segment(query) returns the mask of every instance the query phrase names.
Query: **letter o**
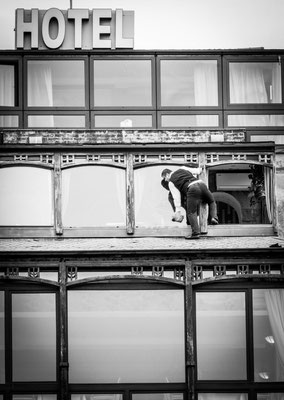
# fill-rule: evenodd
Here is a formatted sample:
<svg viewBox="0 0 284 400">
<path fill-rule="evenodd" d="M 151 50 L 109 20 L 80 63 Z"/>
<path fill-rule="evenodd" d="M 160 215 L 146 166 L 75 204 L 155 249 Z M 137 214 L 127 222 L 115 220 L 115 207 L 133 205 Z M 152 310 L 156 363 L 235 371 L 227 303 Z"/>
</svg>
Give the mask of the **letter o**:
<svg viewBox="0 0 284 400">
<path fill-rule="evenodd" d="M 65 35 L 65 21 L 64 17 L 62 13 L 59 9 L 53 8 L 50 9 L 45 12 L 42 22 L 42 37 L 45 44 L 48 48 L 54 49 L 58 48 L 62 45 Z M 52 18 L 56 18 L 58 25 L 58 33 L 56 38 L 52 38 L 51 39 L 49 30 L 50 22 Z"/>
</svg>

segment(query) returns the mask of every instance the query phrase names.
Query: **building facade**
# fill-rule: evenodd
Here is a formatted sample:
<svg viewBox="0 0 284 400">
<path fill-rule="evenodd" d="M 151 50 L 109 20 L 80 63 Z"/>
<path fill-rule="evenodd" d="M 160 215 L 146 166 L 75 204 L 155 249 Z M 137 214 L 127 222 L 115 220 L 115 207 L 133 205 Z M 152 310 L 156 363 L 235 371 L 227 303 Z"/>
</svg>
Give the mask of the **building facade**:
<svg viewBox="0 0 284 400">
<path fill-rule="evenodd" d="M 1 245 L 0 284 L 0 400 L 151 400 L 216 400 L 283 400 L 284 362 L 284 220 L 284 128 L 283 51 L 262 49 L 198 51 L 65 50 L 30 50 L 0 51 L 0 182 L 0 241 Z M 207 235 L 196 243 L 189 243 L 183 238 L 191 229 L 185 224 L 172 223 L 167 194 L 160 184 L 162 168 L 197 164 L 202 167 L 202 175 L 216 199 L 220 224 L 214 227 L 207 224 L 207 211 L 205 207 L 200 211 L 200 222 Z"/>
</svg>

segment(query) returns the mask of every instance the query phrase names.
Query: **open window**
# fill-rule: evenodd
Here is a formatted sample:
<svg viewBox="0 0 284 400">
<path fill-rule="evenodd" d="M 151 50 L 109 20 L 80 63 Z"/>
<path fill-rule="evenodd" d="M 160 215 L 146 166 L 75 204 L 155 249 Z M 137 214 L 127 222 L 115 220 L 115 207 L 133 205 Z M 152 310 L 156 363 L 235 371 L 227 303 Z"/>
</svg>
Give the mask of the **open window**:
<svg viewBox="0 0 284 400">
<path fill-rule="evenodd" d="M 209 174 L 209 187 L 213 194 L 217 204 L 218 215 L 220 224 L 271 224 L 273 221 L 273 200 L 272 171 L 271 167 L 257 164 L 223 164 L 210 167 Z"/>
</svg>

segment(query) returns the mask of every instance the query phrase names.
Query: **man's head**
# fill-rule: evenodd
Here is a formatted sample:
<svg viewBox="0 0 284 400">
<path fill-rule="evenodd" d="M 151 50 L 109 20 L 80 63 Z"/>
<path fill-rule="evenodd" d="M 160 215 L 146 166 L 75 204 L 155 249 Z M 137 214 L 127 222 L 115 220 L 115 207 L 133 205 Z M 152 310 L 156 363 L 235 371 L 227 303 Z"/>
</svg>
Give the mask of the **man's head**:
<svg viewBox="0 0 284 400">
<path fill-rule="evenodd" d="M 172 170 L 166 168 L 166 169 L 163 170 L 161 174 L 161 178 L 162 177 L 164 181 L 168 182 L 170 178 L 170 176 L 172 172 Z"/>
</svg>

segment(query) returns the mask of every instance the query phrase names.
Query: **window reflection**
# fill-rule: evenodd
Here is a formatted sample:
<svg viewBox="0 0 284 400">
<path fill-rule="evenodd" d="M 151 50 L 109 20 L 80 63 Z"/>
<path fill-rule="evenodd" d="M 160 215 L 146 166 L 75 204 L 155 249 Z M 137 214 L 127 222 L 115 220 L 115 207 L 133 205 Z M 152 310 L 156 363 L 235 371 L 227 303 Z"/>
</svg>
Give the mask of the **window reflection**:
<svg viewBox="0 0 284 400">
<path fill-rule="evenodd" d="M 16 68 L 12 65 L 0 64 L 0 106 L 14 106 L 15 104 L 15 71 L 13 70 Z"/>
<path fill-rule="evenodd" d="M 261 290 L 253 290 L 253 312 L 254 334 L 254 353 L 255 375 L 255 381 L 259 382 L 282 381 L 284 380 L 284 327 L 283 323 L 284 307 L 284 289 L 265 289 Z"/>
<path fill-rule="evenodd" d="M 0 383 L 5 383 L 5 335 L 4 316 L 4 292 L 0 290 Z"/>
<path fill-rule="evenodd" d="M 122 394 L 72 394 L 71 396 L 71 400 L 123 400 L 123 398 Z"/>
<path fill-rule="evenodd" d="M 101 166 L 82 166 L 82 167 L 66 169 L 62 173 L 62 191 L 63 223 L 65 227 L 75 227 L 79 226 L 83 227 L 100 226 L 116 228 L 125 226 L 126 222 L 126 205 L 125 182 L 125 170 L 116 168 Z"/>
<path fill-rule="evenodd" d="M 45 127 L 60 128 L 81 128 L 85 127 L 86 123 L 85 119 L 86 119 L 84 115 L 28 115 L 28 127 L 45 128 Z"/>
<path fill-rule="evenodd" d="M 245 393 L 199 393 L 198 396 L 198 400 L 246 400 L 248 399 L 248 395 Z"/>
<path fill-rule="evenodd" d="M 235 126 L 242 126 L 240 127 L 249 126 L 272 126 L 270 127 L 284 126 L 284 115 L 282 114 L 235 114 L 233 115 L 228 115 L 228 126 L 232 127 Z"/>
<path fill-rule="evenodd" d="M 17 127 L 19 126 L 19 116 L 17 115 L 0 115 L 0 127 L 8 128 Z"/>
<path fill-rule="evenodd" d="M 146 393 L 148 394 L 140 393 L 136 393 L 132 395 L 132 400 L 183 400 L 183 394 L 179 393 Z"/>
<path fill-rule="evenodd" d="M 69 291 L 68 298 L 69 353 L 70 373 L 70 383 L 115 383 L 148 382 L 164 383 L 169 382 L 184 382 L 184 371 L 185 367 L 184 352 L 184 308 L 183 291 L 177 290 L 137 290 L 79 291 Z"/>
<path fill-rule="evenodd" d="M 29 395 L 31 394 L 26 394 L 22 395 L 20 394 L 18 395 L 13 395 L 13 400 L 56 400 L 57 398 L 57 396 L 56 395 L 44 394 L 35 394 Z"/>
<path fill-rule="evenodd" d="M 56 325 L 55 302 L 55 294 L 45 293 L 29 293 L 23 294 L 17 293 L 12 295 L 12 321 L 13 381 L 56 381 Z"/>
<path fill-rule="evenodd" d="M 49 226 L 53 224 L 53 212 L 52 189 L 52 174 L 50 170 L 40 168 L 26 167 L 12 167 L 0 169 L 0 179 L 1 183 L 0 190 L 0 225 L 26 225 Z"/>
<path fill-rule="evenodd" d="M 121 107 L 126 106 L 132 107 L 137 106 L 152 106 L 152 93 L 151 70 L 151 60 L 139 60 L 129 59 L 120 60 L 110 59 L 108 60 L 94 60 L 94 106 L 101 106 L 110 107 L 119 106 Z"/>
<path fill-rule="evenodd" d="M 47 107 L 66 106 L 85 106 L 85 89 L 84 66 L 84 60 L 30 60 L 28 63 L 28 106 L 40 107 L 41 106 Z"/>
<path fill-rule="evenodd" d="M 137 115 L 130 114 L 126 115 L 95 115 L 94 119 L 95 123 L 95 127 L 100 128 L 130 128 L 134 127 L 147 128 L 152 127 L 152 115 Z"/>
<path fill-rule="evenodd" d="M 230 62 L 229 67 L 230 102 L 231 103 L 261 104 L 276 103 L 281 103 L 282 96 L 281 91 L 281 64 L 277 63 L 261 62 L 263 63 L 251 62 Z"/>
<path fill-rule="evenodd" d="M 160 64 L 161 68 L 161 106 L 218 106 L 218 93 L 217 70 L 217 60 L 161 60 Z"/>
<path fill-rule="evenodd" d="M 188 115 L 180 114 L 178 115 L 162 115 L 161 118 L 161 126 L 164 127 L 173 127 L 171 128 L 178 127 L 209 127 L 211 126 L 218 127 L 219 123 L 219 116 L 217 115 Z"/>
<path fill-rule="evenodd" d="M 284 393 L 258 393 L 257 396 L 257 400 L 284 400 Z"/>
<path fill-rule="evenodd" d="M 246 379 L 246 334 L 245 311 L 245 293 L 235 292 L 219 292 L 211 293 L 196 293 L 196 326 L 197 350 L 198 380 L 241 380 Z"/>
</svg>

